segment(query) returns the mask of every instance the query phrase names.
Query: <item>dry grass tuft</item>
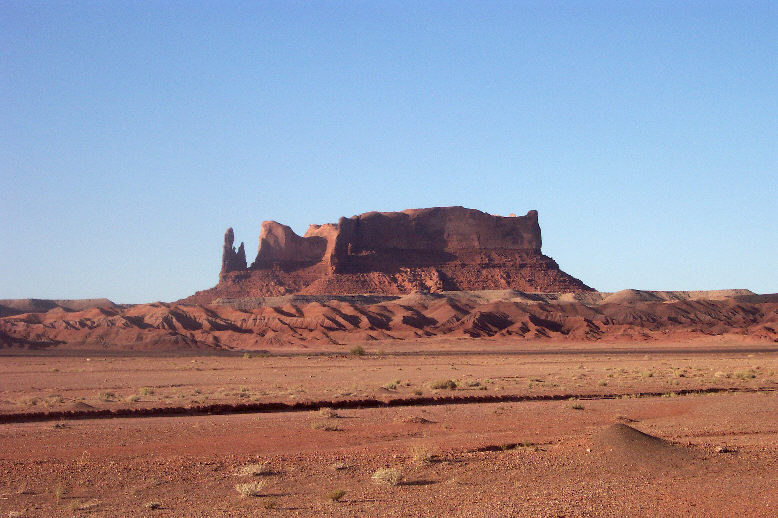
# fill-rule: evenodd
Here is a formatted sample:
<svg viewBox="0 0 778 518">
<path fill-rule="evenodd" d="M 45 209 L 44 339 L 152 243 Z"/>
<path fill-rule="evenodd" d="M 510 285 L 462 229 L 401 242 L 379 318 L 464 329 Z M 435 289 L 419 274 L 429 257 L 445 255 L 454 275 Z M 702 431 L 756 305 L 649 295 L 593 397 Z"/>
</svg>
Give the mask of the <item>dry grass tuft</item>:
<svg viewBox="0 0 778 518">
<path fill-rule="evenodd" d="M 323 421 L 315 421 L 310 424 L 312 430 L 335 431 L 341 431 L 341 429 L 338 425 Z"/>
<path fill-rule="evenodd" d="M 415 463 L 420 464 L 427 464 L 433 462 L 435 457 L 430 452 L 426 446 L 419 444 L 415 444 L 410 449 L 410 454 L 411 458 Z"/>
<path fill-rule="evenodd" d="M 360 345 L 356 345 L 350 349 L 349 354 L 356 356 L 362 356 L 366 353 L 365 352 L 364 348 Z"/>
<path fill-rule="evenodd" d="M 162 509 L 163 507 L 161 503 L 157 501 L 149 501 L 151 502 L 146 502 L 143 507 L 150 510 L 155 510 Z"/>
<path fill-rule="evenodd" d="M 752 379 L 756 378 L 757 374 L 756 373 L 753 369 L 750 369 L 746 370 L 736 371 L 734 374 L 735 377 L 741 380 Z"/>
<path fill-rule="evenodd" d="M 318 411 L 319 416 L 323 417 L 324 418 L 338 418 L 340 417 L 335 410 L 329 407 L 322 407 L 324 408 L 320 408 L 319 413 Z"/>
<path fill-rule="evenodd" d="M 430 386 L 433 389 L 444 389 L 453 390 L 457 388 L 457 384 L 454 380 L 448 379 L 438 379 L 440 380 L 433 381 Z"/>
<path fill-rule="evenodd" d="M 381 468 L 374 472 L 371 478 L 375 483 L 383 485 L 396 486 L 400 484 L 404 478 L 404 475 L 401 470 L 394 468 Z"/>
<path fill-rule="evenodd" d="M 117 398 L 115 393 L 110 391 L 106 391 L 99 394 L 99 399 L 105 402 L 111 402 L 116 400 Z"/>
<path fill-rule="evenodd" d="M 343 497 L 345 496 L 346 492 L 345 490 L 341 489 L 337 489 L 330 492 L 325 495 L 327 499 L 333 502 L 340 502 Z"/>
<path fill-rule="evenodd" d="M 265 485 L 265 481 L 260 480 L 246 483 L 238 484 L 235 487 L 236 491 L 245 497 L 251 496 L 252 497 L 257 497 L 261 496 L 261 492 Z"/>
</svg>

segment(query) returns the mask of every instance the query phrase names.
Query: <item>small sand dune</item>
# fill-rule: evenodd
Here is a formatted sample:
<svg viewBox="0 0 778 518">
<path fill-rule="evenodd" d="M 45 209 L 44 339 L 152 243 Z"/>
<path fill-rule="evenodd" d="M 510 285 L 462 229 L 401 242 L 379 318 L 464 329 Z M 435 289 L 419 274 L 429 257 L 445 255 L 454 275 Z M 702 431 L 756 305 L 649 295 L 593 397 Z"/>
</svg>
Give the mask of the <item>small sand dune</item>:
<svg viewBox="0 0 778 518">
<path fill-rule="evenodd" d="M 595 453 L 599 453 L 607 457 L 609 461 L 625 465 L 638 466 L 651 470 L 657 470 L 682 469 L 696 463 L 699 456 L 692 448 L 676 444 L 648 434 L 622 423 L 615 423 L 601 430 L 595 434 L 592 440 L 592 448 Z"/>
</svg>

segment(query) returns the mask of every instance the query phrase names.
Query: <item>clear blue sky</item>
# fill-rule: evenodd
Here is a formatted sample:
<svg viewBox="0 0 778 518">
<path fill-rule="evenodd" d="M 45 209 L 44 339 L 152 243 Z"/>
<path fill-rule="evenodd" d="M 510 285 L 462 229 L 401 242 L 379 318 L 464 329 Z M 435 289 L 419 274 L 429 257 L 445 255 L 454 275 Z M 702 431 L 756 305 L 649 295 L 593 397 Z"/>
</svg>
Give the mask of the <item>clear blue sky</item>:
<svg viewBox="0 0 778 518">
<path fill-rule="evenodd" d="M 328 1 L 229 2 L 4 0 L 0 5 L 0 298 L 61 298 L 108 297 L 120 303 L 178 299 L 216 284 L 224 230 L 231 225 L 253 259 L 261 220 L 274 219 L 304 233 L 308 224 L 329 222 L 366 211 L 461 205 L 503 215 L 539 210 L 545 250 L 566 271 L 601 290 L 748 288 L 761 293 L 778 291 L 778 3 L 771 1 L 454 2 Z"/>
</svg>

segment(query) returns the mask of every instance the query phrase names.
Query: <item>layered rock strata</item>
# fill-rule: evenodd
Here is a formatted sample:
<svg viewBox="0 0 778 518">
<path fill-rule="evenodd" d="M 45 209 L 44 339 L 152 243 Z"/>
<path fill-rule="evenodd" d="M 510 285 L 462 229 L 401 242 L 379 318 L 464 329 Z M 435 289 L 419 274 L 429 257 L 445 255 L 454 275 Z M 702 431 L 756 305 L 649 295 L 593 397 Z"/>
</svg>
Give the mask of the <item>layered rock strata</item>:
<svg viewBox="0 0 778 518">
<path fill-rule="evenodd" d="M 260 297 L 293 294 L 403 294 L 417 291 L 428 292 L 493 289 L 514 289 L 526 291 L 553 292 L 591 291 L 584 283 L 560 270 L 556 262 L 541 252 L 542 241 L 537 212 L 533 210 L 522 216 L 501 217 L 462 207 L 438 207 L 397 212 L 370 212 L 348 218 L 340 218 L 337 224 L 311 225 L 304 236 L 299 236 L 288 226 L 272 221 L 262 222 L 257 255 L 252 264 L 247 266 L 243 244 L 235 250 L 233 229 L 226 230 L 219 285 L 180 301 L 188 303 L 208 303 L 218 298 Z"/>
</svg>

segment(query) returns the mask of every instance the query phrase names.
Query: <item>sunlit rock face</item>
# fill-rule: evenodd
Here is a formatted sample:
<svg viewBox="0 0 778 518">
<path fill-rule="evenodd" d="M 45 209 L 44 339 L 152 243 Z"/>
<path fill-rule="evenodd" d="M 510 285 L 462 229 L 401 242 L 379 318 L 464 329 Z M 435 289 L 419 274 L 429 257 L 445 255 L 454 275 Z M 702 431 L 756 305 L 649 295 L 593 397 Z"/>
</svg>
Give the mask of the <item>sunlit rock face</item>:
<svg viewBox="0 0 778 518">
<path fill-rule="evenodd" d="M 225 235 L 222 265 L 218 286 L 183 300 L 201 303 L 224 297 L 234 298 L 284 295 L 293 293 L 308 294 L 399 294 L 421 291 L 435 292 L 442 291 L 500 289 L 552 292 L 587 291 L 591 289 L 579 280 L 561 271 L 555 261 L 541 253 L 542 240 L 537 211 L 531 210 L 524 216 L 502 217 L 463 207 L 436 207 L 395 212 L 370 212 L 339 220 L 336 224 L 311 225 L 303 237 L 298 235 L 289 227 L 274 221 L 264 221 L 261 226 L 257 256 L 251 265 L 247 266 L 243 244 L 236 250 L 232 228 Z"/>
</svg>

